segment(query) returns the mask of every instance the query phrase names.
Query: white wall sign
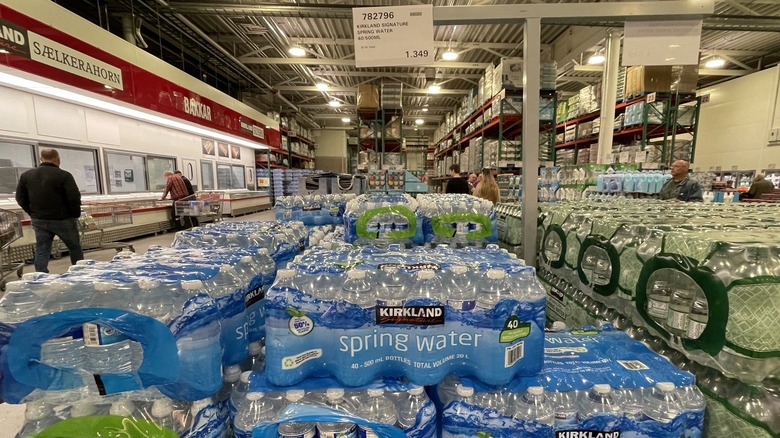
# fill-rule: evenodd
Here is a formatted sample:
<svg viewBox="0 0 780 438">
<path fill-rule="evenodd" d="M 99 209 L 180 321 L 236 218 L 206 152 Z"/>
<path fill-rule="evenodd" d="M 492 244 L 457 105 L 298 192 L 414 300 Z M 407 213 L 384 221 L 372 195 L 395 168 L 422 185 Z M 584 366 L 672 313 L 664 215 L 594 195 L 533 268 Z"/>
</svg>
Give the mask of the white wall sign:
<svg viewBox="0 0 780 438">
<path fill-rule="evenodd" d="M 62 70 L 116 89 L 123 90 L 122 70 L 118 68 L 44 37 L 28 31 L 28 35 L 30 46 L 30 59 L 50 66 Z"/>
<path fill-rule="evenodd" d="M 356 67 L 400 66 L 429 64 L 434 62 L 433 25 L 432 5 L 419 5 L 361 8 L 353 8 L 353 27 Z"/>
<path fill-rule="evenodd" d="M 643 65 L 697 65 L 699 61 L 699 55 L 702 25 L 702 20 L 675 20 L 673 21 L 641 21 L 625 23 L 622 63 L 624 66 Z"/>
</svg>

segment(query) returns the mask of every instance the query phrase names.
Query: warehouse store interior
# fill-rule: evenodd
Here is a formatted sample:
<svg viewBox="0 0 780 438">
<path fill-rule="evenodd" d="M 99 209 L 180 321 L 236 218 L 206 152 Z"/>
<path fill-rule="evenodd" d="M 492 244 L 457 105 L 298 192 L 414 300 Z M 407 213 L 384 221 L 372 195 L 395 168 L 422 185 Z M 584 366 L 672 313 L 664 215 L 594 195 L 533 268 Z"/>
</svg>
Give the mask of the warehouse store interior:
<svg viewBox="0 0 780 438">
<path fill-rule="evenodd" d="M 780 0 L 438 0 L 427 2 L 376 0 L 4 0 L 0 6 L 0 346 L 0 424 L 0 438 L 83 436 L 184 437 L 574 437 L 780 437 L 780 243 L 777 237 L 780 184 Z M 64 184 L 48 180 L 55 167 Z"/>
</svg>

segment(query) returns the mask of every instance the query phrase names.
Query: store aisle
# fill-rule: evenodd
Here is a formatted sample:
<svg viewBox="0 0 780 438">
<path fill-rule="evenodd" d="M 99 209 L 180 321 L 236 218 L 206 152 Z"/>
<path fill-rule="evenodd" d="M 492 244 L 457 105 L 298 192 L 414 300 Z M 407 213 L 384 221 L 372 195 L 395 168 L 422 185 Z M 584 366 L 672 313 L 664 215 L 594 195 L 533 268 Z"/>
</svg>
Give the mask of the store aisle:
<svg viewBox="0 0 780 438">
<path fill-rule="evenodd" d="M 3 426 L 0 430 L 0 438 L 14 438 L 15 434 L 21 429 L 24 417 L 24 405 L 12 405 L 5 403 L 0 405 L 0 422 Z M 133 241 L 133 246 L 137 252 L 142 253 L 146 251 L 150 245 L 161 245 L 168 246 L 172 243 L 175 233 L 169 232 L 160 235 L 144 237 Z M 261 212 L 234 218 L 225 218 L 226 221 L 259 221 L 274 220 L 273 210 L 271 210 Z M 117 252 L 113 249 L 90 252 L 85 254 L 85 258 L 94 259 L 100 261 L 110 261 Z M 69 260 L 67 256 L 57 260 L 51 260 L 49 267 L 50 273 L 61 273 L 66 272 L 70 264 Z M 25 272 L 31 272 L 34 268 L 30 265 L 25 267 Z"/>
</svg>

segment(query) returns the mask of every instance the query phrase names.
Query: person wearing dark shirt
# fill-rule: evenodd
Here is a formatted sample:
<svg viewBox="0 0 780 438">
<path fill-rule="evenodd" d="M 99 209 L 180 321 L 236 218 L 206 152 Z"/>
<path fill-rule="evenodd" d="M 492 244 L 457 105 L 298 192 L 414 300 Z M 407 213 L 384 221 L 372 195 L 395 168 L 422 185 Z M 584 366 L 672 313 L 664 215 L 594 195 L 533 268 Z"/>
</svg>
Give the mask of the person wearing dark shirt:
<svg viewBox="0 0 780 438">
<path fill-rule="evenodd" d="M 36 238 L 34 264 L 37 272 L 48 272 L 48 268 L 53 240 L 56 235 L 67 246 L 72 265 L 83 258 L 77 221 L 81 213 L 81 197 L 79 189 L 72 174 L 60 168 L 60 157 L 56 149 L 42 149 L 40 156 L 40 164 L 37 168 L 29 170 L 21 175 L 16 190 L 15 199 L 20 206 L 31 218 L 31 222 Z"/>
<path fill-rule="evenodd" d="M 665 200 L 677 200 L 687 202 L 703 202 L 702 190 L 698 182 L 689 178 L 688 174 L 689 166 L 689 162 L 684 160 L 678 160 L 672 163 L 670 170 L 672 178 L 667 181 L 662 188 L 660 192 L 660 199 Z"/>
<path fill-rule="evenodd" d="M 763 194 L 768 193 L 772 193 L 775 189 L 774 184 L 770 181 L 766 180 L 764 174 L 757 174 L 745 197 L 752 199 L 759 199 Z"/>
<path fill-rule="evenodd" d="M 190 180 L 186 177 L 184 176 L 180 170 L 174 170 L 173 173 L 177 175 L 181 176 L 182 179 L 187 189 L 189 195 L 194 195 L 195 193 L 192 185 Z"/>
<path fill-rule="evenodd" d="M 445 190 L 445 193 L 455 193 L 470 194 L 471 189 L 467 180 L 460 175 L 460 168 L 458 164 L 452 164 L 449 169 L 451 173 L 451 177 L 447 183 Z"/>
</svg>

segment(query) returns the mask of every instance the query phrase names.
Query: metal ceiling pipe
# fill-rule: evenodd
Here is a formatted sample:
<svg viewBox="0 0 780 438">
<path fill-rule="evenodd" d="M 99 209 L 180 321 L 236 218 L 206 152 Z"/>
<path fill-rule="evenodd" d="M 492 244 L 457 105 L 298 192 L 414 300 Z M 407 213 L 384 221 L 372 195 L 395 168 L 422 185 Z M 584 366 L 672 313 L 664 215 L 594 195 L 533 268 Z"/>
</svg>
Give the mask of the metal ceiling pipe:
<svg viewBox="0 0 780 438">
<path fill-rule="evenodd" d="M 262 85 L 273 91 L 273 87 L 267 82 L 260 77 L 253 71 L 207 35 L 180 13 L 174 12 L 166 0 L 157 0 L 158 3 L 167 8 L 171 9 L 172 12 L 181 22 L 186 24 L 192 31 L 196 33 L 220 52 L 228 59 L 232 61 Z M 282 96 L 278 95 L 279 99 L 295 111 L 299 111 L 298 107 L 293 103 Z"/>
</svg>

